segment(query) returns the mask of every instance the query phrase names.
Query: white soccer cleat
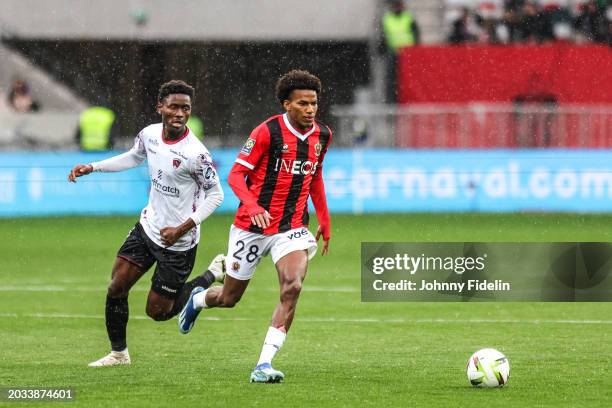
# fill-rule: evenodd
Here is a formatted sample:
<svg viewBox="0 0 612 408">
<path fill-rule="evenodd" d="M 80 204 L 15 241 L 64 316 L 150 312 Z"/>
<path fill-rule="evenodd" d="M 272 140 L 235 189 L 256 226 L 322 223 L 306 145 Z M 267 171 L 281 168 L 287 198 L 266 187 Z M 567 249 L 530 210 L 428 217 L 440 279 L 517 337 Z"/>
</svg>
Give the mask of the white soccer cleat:
<svg viewBox="0 0 612 408">
<path fill-rule="evenodd" d="M 131 364 L 130 357 L 127 348 L 122 351 L 112 351 L 106 356 L 87 365 L 90 367 L 101 367 L 108 366 L 127 365 Z"/>
<path fill-rule="evenodd" d="M 225 262 L 225 258 L 223 254 L 218 254 L 212 261 L 208 267 L 208 269 L 215 277 L 215 282 L 223 283 L 225 277 L 226 267 Z"/>
<path fill-rule="evenodd" d="M 282 383 L 284 380 L 284 374 L 281 372 L 273 368 L 270 363 L 264 363 L 255 367 L 255 368 L 251 374 L 250 379 L 250 383 Z"/>
</svg>

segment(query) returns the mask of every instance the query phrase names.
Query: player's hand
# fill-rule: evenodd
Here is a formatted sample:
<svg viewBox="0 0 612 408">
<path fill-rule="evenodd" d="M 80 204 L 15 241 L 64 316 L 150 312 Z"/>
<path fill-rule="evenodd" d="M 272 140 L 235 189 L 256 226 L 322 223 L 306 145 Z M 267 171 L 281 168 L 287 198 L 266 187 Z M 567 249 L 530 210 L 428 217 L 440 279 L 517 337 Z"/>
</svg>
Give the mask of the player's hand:
<svg viewBox="0 0 612 408">
<path fill-rule="evenodd" d="M 93 166 L 90 164 L 85 165 L 79 164 L 73 168 L 68 176 L 68 181 L 71 182 L 76 182 L 76 178 L 79 177 L 89 174 L 93 171 Z"/>
<path fill-rule="evenodd" d="M 270 226 L 271 221 L 273 218 L 269 213 L 269 212 L 259 205 L 255 204 L 247 207 L 248 214 L 250 217 L 251 223 L 259 227 L 264 229 Z"/>
<path fill-rule="evenodd" d="M 323 256 L 327 254 L 329 250 L 329 244 L 330 238 L 325 239 L 325 237 L 323 237 L 321 253 L 322 257 Z M 323 230 L 320 225 L 317 230 L 315 238 L 318 243 L 319 238 L 323 236 Z"/>
<path fill-rule="evenodd" d="M 263 210 L 264 212 L 250 217 L 252 223 L 263 229 L 269 227 L 273 218 L 268 212 L 267 210 Z"/>
<path fill-rule="evenodd" d="M 160 230 L 160 236 L 162 243 L 165 247 L 169 247 L 175 244 L 182 235 L 183 235 L 178 227 L 165 227 Z"/>
</svg>

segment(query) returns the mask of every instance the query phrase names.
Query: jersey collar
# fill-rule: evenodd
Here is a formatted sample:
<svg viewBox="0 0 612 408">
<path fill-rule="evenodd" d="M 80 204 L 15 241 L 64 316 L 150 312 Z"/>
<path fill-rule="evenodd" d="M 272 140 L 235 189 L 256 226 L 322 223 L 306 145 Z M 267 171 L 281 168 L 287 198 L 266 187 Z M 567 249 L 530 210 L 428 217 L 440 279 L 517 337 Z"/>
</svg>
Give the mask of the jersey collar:
<svg viewBox="0 0 612 408">
<path fill-rule="evenodd" d="M 175 140 L 166 139 L 165 136 L 163 124 L 162 125 L 161 138 L 164 143 L 167 144 L 171 144 L 169 145 L 175 144 L 183 140 L 188 135 L 190 131 L 188 127 L 186 125 L 185 127 L 185 131 L 181 137 Z"/>
<path fill-rule="evenodd" d="M 292 133 L 301 140 L 303 141 L 315 131 L 316 127 L 317 126 L 313 123 L 312 127 L 309 131 L 304 134 L 301 133 L 293 127 L 290 123 L 286 112 L 284 115 L 283 113 L 283 120 L 286 126 L 289 130 Z"/>
</svg>

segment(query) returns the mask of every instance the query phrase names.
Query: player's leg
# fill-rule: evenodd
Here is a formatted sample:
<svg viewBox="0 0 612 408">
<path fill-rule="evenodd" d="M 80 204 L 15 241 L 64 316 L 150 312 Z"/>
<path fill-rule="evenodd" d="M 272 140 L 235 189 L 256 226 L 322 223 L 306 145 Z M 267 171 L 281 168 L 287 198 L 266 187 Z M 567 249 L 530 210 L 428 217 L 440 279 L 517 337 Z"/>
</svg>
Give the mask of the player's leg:
<svg viewBox="0 0 612 408">
<path fill-rule="evenodd" d="M 213 308 L 215 307 L 230 308 L 234 307 L 242 297 L 250 281 L 251 280 L 240 280 L 228 275 L 225 279 L 223 286 L 212 287 L 201 295 L 197 296 L 195 301 L 196 307 L 205 308 Z"/>
<path fill-rule="evenodd" d="M 167 320 L 177 315 L 184 307 L 189 300 L 194 289 L 201 288 L 196 293 L 208 288 L 215 282 L 223 283 L 225 276 L 224 256 L 219 253 L 212 261 L 205 272 L 188 282 L 186 282 L 180 290 L 176 299 L 169 303 L 167 297 L 162 296 L 153 290 L 150 291 L 147 302 L 147 315 L 158 321 L 162 321 Z"/>
<path fill-rule="evenodd" d="M 196 287 L 191 293 L 191 295 L 178 317 L 178 326 L 180 334 L 188 334 L 191 330 L 199 314 L 202 309 L 220 307 L 229 308 L 234 307 L 236 303 L 240 300 L 248 285 L 249 280 L 239 280 L 226 275 L 224 281 L 223 286 L 215 286 L 205 289 L 202 287 Z"/>
<path fill-rule="evenodd" d="M 197 250 L 197 246 L 185 251 L 174 251 L 159 247 L 154 242 L 149 242 L 150 249 L 157 261 L 157 265 L 152 280 L 152 284 L 148 296 L 146 308 L 146 314 L 154 320 L 159 321 L 167 320 L 174 316 L 174 306 L 182 292 L 187 279 L 191 272 L 195 263 Z"/>
<path fill-rule="evenodd" d="M 266 382 L 271 383 L 284 381 L 284 374 L 272 367 L 272 359 L 284 343 L 288 331 L 292 323 L 299 296 L 301 292 L 302 283 L 305 278 L 307 270 L 308 258 L 306 249 L 288 253 L 276 263 L 280 287 L 280 300 L 275 309 L 262 348 L 258 362 L 251 376 L 251 382 Z"/>
<path fill-rule="evenodd" d="M 181 290 L 176 300 L 170 313 L 172 317 L 177 315 L 184 307 L 188 301 L 193 290 L 198 287 L 205 289 L 209 288 L 214 282 L 223 283 L 225 278 L 225 263 L 223 254 L 218 254 L 211 262 L 205 272 L 185 284 Z"/>
<path fill-rule="evenodd" d="M 284 374 L 271 366 L 272 360 L 284 343 L 288 331 L 291 326 L 304 279 L 307 272 L 308 260 L 312 258 L 316 252 L 316 241 L 310 232 L 305 228 L 300 228 L 278 235 L 271 247 L 272 257 L 278 273 L 280 288 L 280 299 L 273 313 L 272 320 L 267 332 L 258 362 L 251 376 L 251 382 L 280 382 L 284 380 Z"/>
<path fill-rule="evenodd" d="M 138 224 L 131 231 L 119 251 L 113 267 L 111 279 L 107 292 L 105 312 L 106 329 L 111 345 L 111 353 L 101 359 L 88 364 L 92 367 L 109 366 L 131 363 L 127 348 L 126 329 L 129 317 L 128 295 L 131 288 L 150 267 L 154 261 L 147 249 L 142 237 L 143 233 Z"/>
<path fill-rule="evenodd" d="M 245 291 L 258 263 L 266 250 L 265 246 L 270 239 L 262 235 L 241 230 L 231 225 L 228 243 L 228 253 L 225 257 L 226 273 L 223 286 L 211 287 L 205 290 L 201 288 L 195 288 L 185 306 L 179 315 L 179 333 L 186 334 L 190 332 L 197 317 L 202 309 L 207 308 L 222 307 L 231 308 L 240 300 Z"/>
<path fill-rule="evenodd" d="M 279 260 L 276 264 L 276 268 L 279 276 L 280 294 L 280 300 L 274 311 L 271 322 L 271 327 L 279 328 L 286 333 L 290 329 L 294 316 L 298 300 L 307 271 L 308 261 L 308 257 L 306 249 L 289 253 Z"/>
<path fill-rule="evenodd" d="M 130 289 L 144 273 L 141 267 L 126 260 L 118 257 L 115 262 L 113 269 L 111 282 L 108 287 L 106 300 L 105 315 L 105 319 L 107 332 L 111 345 L 111 352 L 106 356 L 89 364 L 90 367 L 112 366 L 131 363 L 127 347 L 126 330 L 129 317 L 128 294 Z"/>
</svg>

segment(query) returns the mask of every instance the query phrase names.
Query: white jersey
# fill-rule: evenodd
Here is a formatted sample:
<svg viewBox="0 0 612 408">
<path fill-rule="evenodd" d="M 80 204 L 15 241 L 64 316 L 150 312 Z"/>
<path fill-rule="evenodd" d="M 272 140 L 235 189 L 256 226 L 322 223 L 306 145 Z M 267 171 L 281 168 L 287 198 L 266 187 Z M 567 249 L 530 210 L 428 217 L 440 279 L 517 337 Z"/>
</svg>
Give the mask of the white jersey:
<svg viewBox="0 0 612 408">
<path fill-rule="evenodd" d="M 147 158 L 151 186 L 148 204 L 141 212 L 140 222 L 147 236 L 159 246 L 163 246 L 160 237 L 160 230 L 165 227 L 176 227 L 191 217 L 197 226 L 184 235 L 172 246 L 167 249 L 178 251 L 184 251 L 193 247 L 199 242 L 200 234 L 199 224 L 221 204 L 223 196 L 218 177 L 213 165 L 211 155 L 206 148 L 188 128 L 179 140 L 169 141 L 163 138 L 163 123 L 147 126 L 136 136 L 134 145 L 130 151 L 103 161 L 92 164 L 94 171 L 110 172 L 135 167 Z"/>
</svg>

